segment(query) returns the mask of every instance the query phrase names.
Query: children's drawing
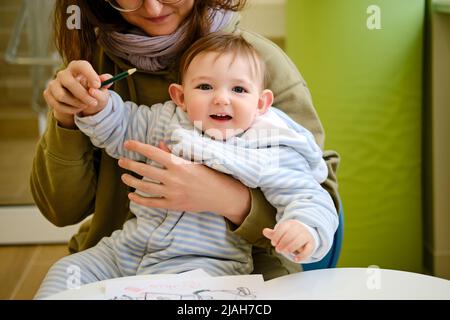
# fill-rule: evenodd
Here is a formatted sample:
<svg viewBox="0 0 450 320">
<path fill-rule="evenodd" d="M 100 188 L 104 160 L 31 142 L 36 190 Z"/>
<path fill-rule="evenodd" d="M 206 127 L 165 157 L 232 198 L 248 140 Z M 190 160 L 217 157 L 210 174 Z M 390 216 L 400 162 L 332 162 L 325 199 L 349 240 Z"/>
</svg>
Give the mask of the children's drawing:
<svg viewBox="0 0 450 320">
<path fill-rule="evenodd" d="M 135 296 L 124 294 L 119 297 L 113 297 L 112 300 L 255 300 L 256 296 L 249 288 L 243 287 L 239 287 L 234 290 L 214 290 L 204 289 L 195 291 L 189 294 L 176 293 L 154 292 L 142 292 L 139 296 Z"/>
<path fill-rule="evenodd" d="M 105 294 L 105 299 L 116 300 L 253 300 L 257 299 L 262 287 L 264 283 L 261 275 L 246 275 L 242 276 L 235 276 L 215 277 L 182 279 L 178 278 L 160 279 L 137 283 L 123 282 L 116 282 L 106 287 Z"/>
</svg>

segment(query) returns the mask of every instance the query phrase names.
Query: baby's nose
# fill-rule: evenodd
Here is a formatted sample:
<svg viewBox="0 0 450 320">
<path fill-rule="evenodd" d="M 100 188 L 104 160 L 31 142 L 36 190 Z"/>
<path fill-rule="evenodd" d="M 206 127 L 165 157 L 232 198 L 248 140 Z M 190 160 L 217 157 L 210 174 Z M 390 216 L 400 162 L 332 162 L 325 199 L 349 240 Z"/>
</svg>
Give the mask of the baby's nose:
<svg viewBox="0 0 450 320">
<path fill-rule="evenodd" d="M 228 93 L 223 90 L 218 90 L 215 95 L 214 99 L 214 103 L 217 104 L 222 105 L 226 104 L 225 105 L 230 103 L 230 98 Z"/>
</svg>

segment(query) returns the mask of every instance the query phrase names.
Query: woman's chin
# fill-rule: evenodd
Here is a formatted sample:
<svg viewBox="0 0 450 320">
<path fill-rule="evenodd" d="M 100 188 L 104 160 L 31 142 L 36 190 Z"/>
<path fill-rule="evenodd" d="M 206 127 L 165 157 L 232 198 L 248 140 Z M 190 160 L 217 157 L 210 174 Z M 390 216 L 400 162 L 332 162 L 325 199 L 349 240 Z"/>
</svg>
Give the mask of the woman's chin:
<svg viewBox="0 0 450 320">
<path fill-rule="evenodd" d="M 164 36 L 172 34 L 176 29 L 176 26 L 175 28 L 171 28 L 167 27 L 169 28 L 158 28 L 156 31 L 155 28 L 143 28 L 144 32 L 150 36 L 154 37 L 157 36 Z"/>
<path fill-rule="evenodd" d="M 153 36 L 162 36 L 169 35 L 175 32 L 178 28 L 179 24 L 173 21 L 168 21 L 164 23 L 155 23 L 150 20 L 148 22 L 146 18 L 146 23 L 141 24 L 141 29 L 145 31 L 148 35 Z M 170 16 L 165 19 L 171 19 L 171 17 Z"/>
</svg>

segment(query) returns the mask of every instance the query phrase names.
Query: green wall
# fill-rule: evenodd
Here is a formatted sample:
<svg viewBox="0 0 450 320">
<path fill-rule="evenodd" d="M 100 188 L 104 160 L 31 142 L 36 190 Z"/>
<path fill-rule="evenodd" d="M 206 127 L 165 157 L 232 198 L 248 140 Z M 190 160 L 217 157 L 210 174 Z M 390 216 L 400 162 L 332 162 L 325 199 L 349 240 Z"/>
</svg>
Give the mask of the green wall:
<svg viewBox="0 0 450 320">
<path fill-rule="evenodd" d="M 421 132 L 422 94 L 422 49 L 425 0 L 286 0 L 287 32 L 286 46 L 288 55 L 293 59 L 309 86 L 315 106 L 326 130 L 326 148 L 337 150 L 342 157 L 338 175 L 345 216 L 345 231 L 344 242 L 339 266 L 365 267 L 370 265 L 418 272 L 422 270 Z M 380 10 L 381 29 L 368 30 L 367 20 L 374 17 L 373 12 L 367 13 L 369 5 L 377 5 Z"/>
</svg>

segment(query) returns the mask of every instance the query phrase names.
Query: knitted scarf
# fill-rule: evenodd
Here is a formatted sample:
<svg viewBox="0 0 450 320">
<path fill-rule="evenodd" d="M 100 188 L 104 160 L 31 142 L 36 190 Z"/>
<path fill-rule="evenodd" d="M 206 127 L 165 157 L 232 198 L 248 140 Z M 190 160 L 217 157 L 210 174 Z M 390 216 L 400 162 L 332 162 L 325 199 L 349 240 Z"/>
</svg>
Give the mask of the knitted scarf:
<svg viewBox="0 0 450 320">
<path fill-rule="evenodd" d="M 100 32 L 99 37 L 100 44 L 109 52 L 126 60 L 138 69 L 153 72 L 163 70 L 179 55 L 182 49 L 180 45 L 188 27 L 188 20 L 173 33 L 169 35 L 150 37 L 138 29 L 130 30 L 130 33 L 108 32 Z M 212 22 L 210 32 L 215 32 L 224 28 L 231 20 L 234 13 L 230 11 L 220 11 L 216 10 L 212 12 Z"/>
</svg>

